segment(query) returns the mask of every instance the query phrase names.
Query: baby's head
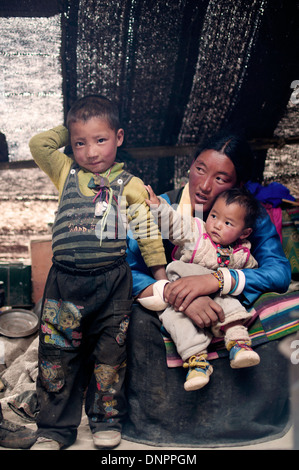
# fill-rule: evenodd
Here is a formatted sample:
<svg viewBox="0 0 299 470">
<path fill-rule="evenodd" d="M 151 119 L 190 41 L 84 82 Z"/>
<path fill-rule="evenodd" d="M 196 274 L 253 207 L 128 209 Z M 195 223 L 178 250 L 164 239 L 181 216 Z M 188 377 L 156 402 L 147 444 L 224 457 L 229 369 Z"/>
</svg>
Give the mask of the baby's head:
<svg viewBox="0 0 299 470">
<path fill-rule="evenodd" d="M 238 240 L 242 240 L 248 237 L 252 232 L 254 224 L 259 214 L 259 204 L 252 194 L 244 188 L 232 188 L 220 193 L 216 199 L 206 221 L 206 229 L 211 238 L 214 243 L 224 246 L 230 245 Z"/>
<path fill-rule="evenodd" d="M 90 95 L 80 99 L 75 102 L 68 112 L 66 124 L 70 135 L 70 141 L 75 159 L 78 164 L 88 170 L 94 173 L 102 173 L 109 169 L 113 164 L 115 160 L 118 147 L 123 144 L 124 132 L 120 126 L 118 109 L 115 103 L 104 97 L 99 95 Z"/>
</svg>

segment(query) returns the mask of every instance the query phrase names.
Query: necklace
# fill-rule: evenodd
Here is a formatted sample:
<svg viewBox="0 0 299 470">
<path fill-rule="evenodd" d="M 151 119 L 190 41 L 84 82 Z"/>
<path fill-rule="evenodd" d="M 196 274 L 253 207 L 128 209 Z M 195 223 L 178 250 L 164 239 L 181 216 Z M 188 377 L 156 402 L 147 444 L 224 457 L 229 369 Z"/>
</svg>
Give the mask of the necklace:
<svg viewBox="0 0 299 470">
<path fill-rule="evenodd" d="M 233 248 L 229 246 L 230 247 L 223 247 L 219 244 L 216 245 L 217 259 L 218 263 L 220 267 L 224 267 L 228 266 L 229 262 L 230 262 L 230 258 L 233 252 Z"/>
<path fill-rule="evenodd" d="M 111 202 L 110 197 L 112 193 L 110 186 L 109 180 L 109 176 L 111 172 L 111 167 L 105 173 L 101 175 L 97 173 L 92 177 L 88 185 L 94 191 L 95 195 L 93 201 L 95 205 L 95 216 L 100 217 L 104 214 L 108 207 Z"/>
</svg>

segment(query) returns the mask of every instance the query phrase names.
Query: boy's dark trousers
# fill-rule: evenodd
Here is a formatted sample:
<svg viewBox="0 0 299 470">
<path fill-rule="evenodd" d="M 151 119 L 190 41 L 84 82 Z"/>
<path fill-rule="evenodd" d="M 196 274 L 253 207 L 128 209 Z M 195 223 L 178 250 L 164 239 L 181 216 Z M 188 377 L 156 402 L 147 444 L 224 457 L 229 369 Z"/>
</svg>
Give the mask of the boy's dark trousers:
<svg viewBox="0 0 299 470">
<path fill-rule="evenodd" d="M 124 389 L 124 381 L 126 366 L 126 336 L 132 304 L 131 296 L 132 282 L 130 268 L 122 258 L 111 266 L 88 272 L 80 272 L 59 267 L 54 263 L 49 273 L 46 285 L 41 316 L 39 352 L 39 373 L 37 381 L 37 392 L 40 411 L 37 418 L 38 435 L 56 440 L 64 446 L 69 446 L 76 440 L 77 432 L 81 419 L 83 400 L 85 395 L 85 407 L 92 432 L 110 429 L 121 430 L 121 423 L 126 413 L 126 403 Z"/>
</svg>

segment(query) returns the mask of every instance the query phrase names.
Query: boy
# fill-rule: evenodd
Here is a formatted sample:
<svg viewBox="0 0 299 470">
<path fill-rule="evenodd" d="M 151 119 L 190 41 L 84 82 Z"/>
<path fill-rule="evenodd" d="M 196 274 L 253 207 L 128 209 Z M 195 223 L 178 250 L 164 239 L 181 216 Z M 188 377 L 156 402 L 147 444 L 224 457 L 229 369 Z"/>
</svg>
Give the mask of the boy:
<svg viewBox="0 0 299 470">
<path fill-rule="evenodd" d="M 60 126 L 31 138 L 30 147 L 34 159 L 39 166 L 51 179 L 59 191 L 59 208 L 53 227 L 52 247 L 53 253 L 53 264 L 49 273 L 45 289 L 41 319 L 37 389 L 40 410 L 37 421 L 38 427 L 38 440 L 32 449 L 37 450 L 47 449 L 56 450 L 70 445 L 75 441 L 81 418 L 83 395 L 87 387 L 85 407 L 96 448 L 115 447 L 121 441 L 121 424 L 126 411 L 126 402 L 123 388 L 126 365 L 126 337 L 131 307 L 131 272 L 125 260 L 126 241 L 125 230 L 122 224 L 124 215 L 138 227 L 138 242 L 146 263 L 151 268 L 155 278 L 160 279 L 166 262 L 161 238 L 144 201 L 147 195 L 142 181 L 123 170 L 123 164 L 115 162 L 118 147 L 123 143 L 124 131 L 120 126 L 117 107 L 109 100 L 96 94 L 79 99 L 71 108 L 67 117 L 67 128 Z M 73 159 L 58 150 L 67 145 L 70 137 Z M 149 232 L 155 235 L 152 240 L 148 236 Z"/>
<path fill-rule="evenodd" d="M 216 199 L 205 224 L 201 219 L 182 215 L 177 212 L 161 198 L 156 196 L 150 186 L 146 186 L 151 198 L 146 200 L 163 234 L 164 230 L 170 231 L 166 235 L 175 246 L 173 253 L 174 259 L 181 260 L 170 263 L 167 268 L 168 280 L 173 281 L 180 277 L 197 274 L 204 275 L 201 282 L 214 283 L 216 287 L 214 292 L 221 290 L 214 300 L 221 305 L 225 314 L 225 321 L 212 327 L 212 333 L 216 336 L 224 336 L 226 346 L 230 353 L 231 368 L 238 368 L 256 365 L 260 362 L 258 354 L 250 348 L 250 340 L 247 329 L 244 324 L 251 316 L 235 297 L 240 289 L 238 269 L 257 267 L 257 263 L 250 253 L 250 243 L 246 238 L 251 234 L 253 224 L 258 216 L 259 208 L 257 201 L 245 190 L 234 188 L 221 193 Z M 213 369 L 207 360 L 207 348 L 211 340 L 211 333 L 197 328 L 187 316 L 175 310 L 164 301 L 163 292 L 166 282 L 162 280 L 154 284 L 154 297 L 139 298 L 140 303 L 147 308 L 154 310 L 165 310 L 159 313 L 159 318 L 175 343 L 179 354 L 185 362 L 184 367 L 189 368 L 184 387 L 187 391 L 199 389 L 208 383 Z M 231 281 L 231 273 L 234 277 L 234 286 Z"/>
</svg>

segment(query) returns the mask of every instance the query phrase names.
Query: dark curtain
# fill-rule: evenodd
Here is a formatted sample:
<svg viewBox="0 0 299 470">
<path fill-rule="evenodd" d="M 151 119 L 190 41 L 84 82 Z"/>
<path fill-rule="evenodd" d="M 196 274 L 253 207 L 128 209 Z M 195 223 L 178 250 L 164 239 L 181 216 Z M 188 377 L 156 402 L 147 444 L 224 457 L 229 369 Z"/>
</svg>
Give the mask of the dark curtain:
<svg viewBox="0 0 299 470">
<path fill-rule="evenodd" d="M 70 0 L 62 16 L 65 112 L 75 99 L 88 93 L 101 93 L 118 101 L 123 125 L 126 133 L 125 147 L 150 147 L 181 144 L 197 144 L 224 126 L 242 126 L 248 138 L 272 136 L 275 128 L 282 115 L 291 94 L 291 82 L 298 76 L 297 51 L 298 3 L 293 1 L 239 0 L 233 2 L 226 0 Z M 159 192 L 170 189 L 187 172 L 190 156 L 132 161 L 127 154 L 122 154 L 129 169 L 149 183 Z M 254 176 L 259 180 L 262 176 L 265 154 L 260 153 Z"/>
</svg>

